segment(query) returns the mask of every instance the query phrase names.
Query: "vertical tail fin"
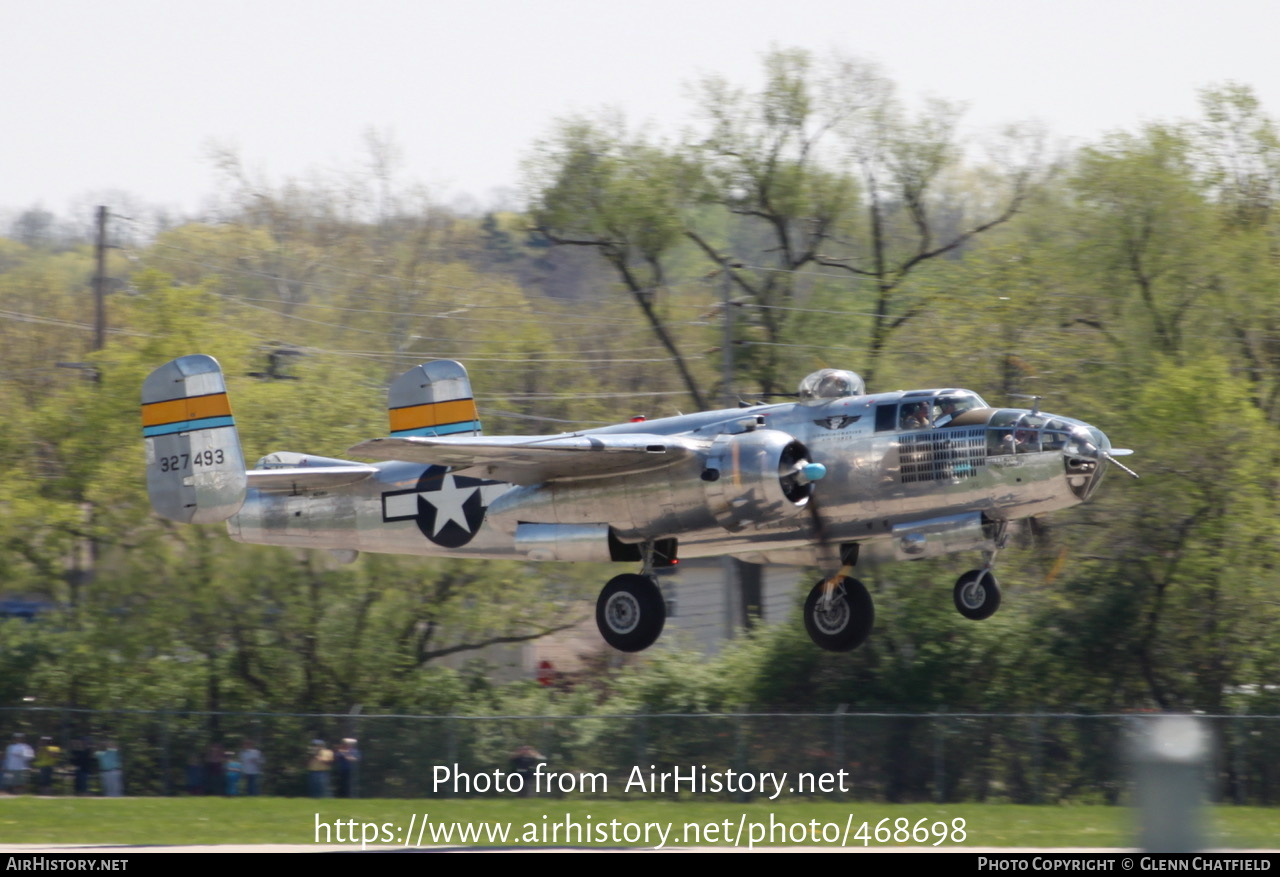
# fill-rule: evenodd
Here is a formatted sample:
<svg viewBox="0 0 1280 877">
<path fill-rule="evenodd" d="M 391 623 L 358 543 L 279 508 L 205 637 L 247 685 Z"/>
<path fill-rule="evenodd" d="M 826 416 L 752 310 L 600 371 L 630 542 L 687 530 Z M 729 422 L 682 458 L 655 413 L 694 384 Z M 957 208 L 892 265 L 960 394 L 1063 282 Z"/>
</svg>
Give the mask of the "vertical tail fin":
<svg viewBox="0 0 1280 877">
<path fill-rule="evenodd" d="M 391 437 L 462 435 L 480 435 L 482 430 L 466 369 L 457 361 L 437 360 L 416 366 L 397 378 L 390 387 L 388 405 Z"/>
<path fill-rule="evenodd" d="M 247 478 L 240 444 L 220 367 L 216 360 L 203 354 L 177 358 L 153 371 L 143 383 L 141 401 L 143 432 L 146 449 L 148 491 L 154 511 L 163 517 L 182 523 L 209 523 L 225 520 L 239 510 L 245 498 Z"/>
</svg>

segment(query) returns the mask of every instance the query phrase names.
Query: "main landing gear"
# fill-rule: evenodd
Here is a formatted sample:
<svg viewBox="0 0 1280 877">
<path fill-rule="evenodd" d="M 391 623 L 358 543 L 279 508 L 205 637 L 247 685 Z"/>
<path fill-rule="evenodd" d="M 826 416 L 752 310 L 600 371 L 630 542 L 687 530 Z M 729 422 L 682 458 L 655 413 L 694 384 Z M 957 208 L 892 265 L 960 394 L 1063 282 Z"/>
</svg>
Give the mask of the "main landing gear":
<svg viewBox="0 0 1280 877">
<path fill-rule="evenodd" d="M 821 580 L 814 586 L 805 602 L 803 613 L 806 631 L 813 642 L 825 650 L 837 652 L 851 651 L 863 643 L 870 634 L 874 621 L 874 607 L 870 594 L 860 581 L 843 574 L 843 570 L 834 576 Z"/>
<path fill-rule="evenodd" d="M 607 643 L 618 651 L 629 652 L 643 651 L 654 643 L 662 632 L 665 622 L 665 603 L 655 579 L 651 575 L 637 574 L 623 574 L 615 577 L 606 584 L 597 601 L 596 618 L 598 629 Z"/>
<path fill-rule="evenodd" d="M 656 641 L 664 628 L 666 615 L 665 601 L 652 571 L 656 563 L 654 543 L 644 543 L 639 547 L 643 568 L 641 574 L 624 574 L 616 576 L 607 583 L 598 597 L 596 611 L 597 626 L 604 640 L 615 649 L 625 652 L 637 652 L 646 649 Z M 674 546 L 669 553 L 674 558 Z"/>
</svg>

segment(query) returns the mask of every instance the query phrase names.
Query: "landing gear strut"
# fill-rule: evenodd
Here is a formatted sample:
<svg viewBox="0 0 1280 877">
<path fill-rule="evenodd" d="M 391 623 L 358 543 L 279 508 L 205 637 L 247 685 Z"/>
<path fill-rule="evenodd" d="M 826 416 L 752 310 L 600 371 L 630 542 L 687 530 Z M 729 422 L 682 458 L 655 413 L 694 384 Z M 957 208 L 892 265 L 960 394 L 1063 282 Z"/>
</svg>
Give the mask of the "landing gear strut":
<svg viewBox="0 0 1280 877">
<path fill-rule="evenodd" d="M 999 552 L 1006 547 L 1008 540 L 1008 525 L 1006 521 L 993 522 L 992 549 L 985 552 L 985 563 L 981 569 L 969 571 L 960 576 L 953 589 L 953 598 L 956 609 L 966 618 L 973 620 L 983 620 L 993 615 L 999 607 L 1001 598 L 999 584 L 992 570 Z"/>
</svg>

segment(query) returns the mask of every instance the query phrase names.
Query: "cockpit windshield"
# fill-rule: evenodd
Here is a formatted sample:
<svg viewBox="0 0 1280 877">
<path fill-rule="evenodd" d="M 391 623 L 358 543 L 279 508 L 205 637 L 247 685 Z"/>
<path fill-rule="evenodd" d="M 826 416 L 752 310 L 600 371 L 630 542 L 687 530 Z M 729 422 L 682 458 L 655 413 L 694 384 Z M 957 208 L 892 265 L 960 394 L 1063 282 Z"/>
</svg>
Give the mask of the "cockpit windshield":
<svg viewBox="0 0 1280 877">
<path fill-rule="evenodd" d="M 1014 409 L 1001 409 L 992 415 L 988 424 L 988 450 L 991 455 L 1017 454 L 1044 451 L 1064 451 L 1070 454 L 1082 453 L 1081 448 L 1087 444 L 1101 445 L 1105 440 L 1096 429 L 1078 421 L 1047 414 Z"/>
<path fill-rule="evenodd" d="M 986 422 L 982 412 L 989 412 L 985 402 L 978 396 L 970 391 L 956 390 L 940 391 L 915 391 L 905 394 L 899 403 L 879 404 L 876 409 L 876 432 L 896 430 L 909 431 L 951 426 L 970 426 Z M 971 411 L 976 413 L 968 418 L 962 416 Z"/>
<path fill-rule="evenodd" d="M 938 427 L 946 426 L 966 411 L 972 410 L 984 406 L 983 401 L 975 395 L 967 393 L 961 394 L 949 393 L 940 395 L 935 399 L 933 405 L 934 425 Z"/>
</svg>

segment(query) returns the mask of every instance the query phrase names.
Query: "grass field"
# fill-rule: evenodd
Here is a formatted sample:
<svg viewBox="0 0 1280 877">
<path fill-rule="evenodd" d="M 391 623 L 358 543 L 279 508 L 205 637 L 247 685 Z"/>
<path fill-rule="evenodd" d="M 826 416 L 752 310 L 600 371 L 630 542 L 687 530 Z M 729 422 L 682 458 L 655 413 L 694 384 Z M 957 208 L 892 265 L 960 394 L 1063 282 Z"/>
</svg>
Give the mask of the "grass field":
<svg viewBox="0 0 1280 877">
<path fill-rule="evenodd" d="M 864 845 L 855 836 L 865 822 L 870 847 L 934 845 L 942 836 L 945 847 L 1132 847 L 1135 812 L 1126 808 L 1101 806 L 927 805 L 843 804 L 792 802 L 772 804 L 596 800 L 355 800 L 347 801 L 274 798 L 60 798 L 0 797 L 0 845 L 21 843 L 174 845 L 236 843 L 304 844 L 369 839 L 370 843 L 421 844 L 517 846 L 551 843 L 570 846 L 659 846 L 658 830 L 652 829 L 647 843 L 638 833 L 645 822 L 669 826 L 666 846 L 725 843 L 744 824 L 740 844 L 745 846 L 753 823 L 757 834 L 773 831 L 759 845 L 820 845 L 837 843 L 848 829 L 848 845 Z M 1214 848 L 1280 848 L 1280 809 L 1216 807 L 1204 811 L 1207 841 Z M 454 823 L 486 833 L 465 842 Z M 575 837 L 564 833 L 567 818 L 589 832 Z M 506 840 L 486 834 L 493 826 L 510 826 Z M 915 840 L 901 840 L 913 829 L 919 832 Z M 957 833 L 963 819 L 963 838 Z"/>
</svg>

